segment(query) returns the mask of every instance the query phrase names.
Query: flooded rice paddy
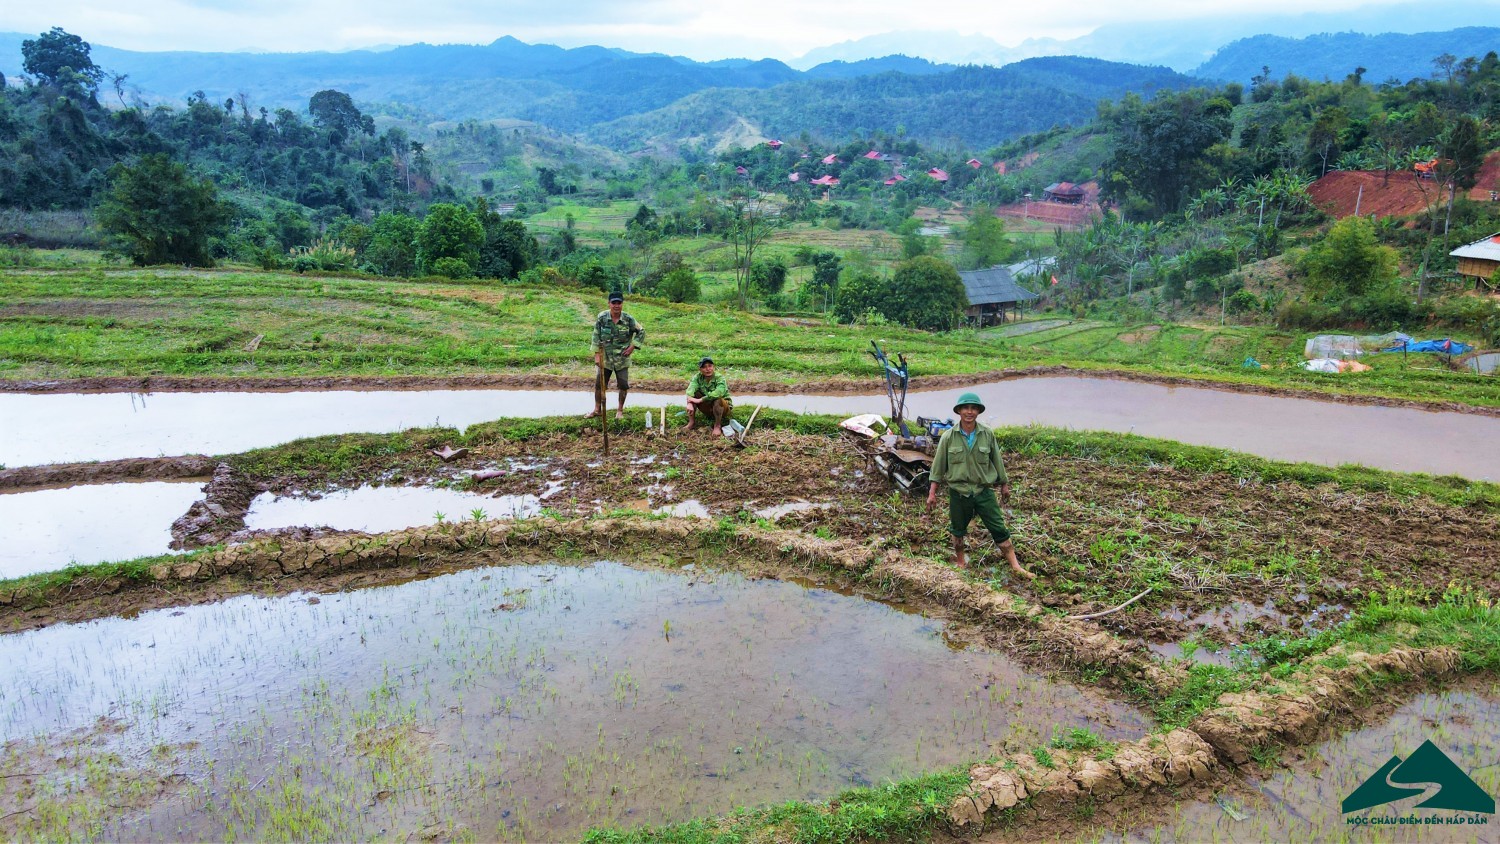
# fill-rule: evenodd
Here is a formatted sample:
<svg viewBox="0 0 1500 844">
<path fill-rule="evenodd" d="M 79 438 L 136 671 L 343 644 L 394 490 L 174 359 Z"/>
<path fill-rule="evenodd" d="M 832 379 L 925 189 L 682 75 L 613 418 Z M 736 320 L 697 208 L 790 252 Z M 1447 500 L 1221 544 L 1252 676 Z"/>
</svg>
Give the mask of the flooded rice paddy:
<svg viewBox="0 0 1500 844">
<path fill-rule="evenodd" d="M 948 416 L 959 393 L 974 389 L 988 406 L 982 421 L 997 425 L 1043 424 L 1082 430 L 1118 431 L 1236 450 L 1274 459 L 1328 464 L 1356 463 L 1383 469 L 1457 475 L 1476 480 L 1500 480 L 1500 451 L 1491 446 L 1500 436 L 1500 417 L 1340 403 L 1088 377 L 1035 377 L 944 390 L 913 392 L 908 401 L 909 415 Z M 390 431 L 437 424 L 459 427 L 502 417 L 536 417 L 580 413 L 592 404 L 585 392 L 524 390 L 436 390 L 430 391 L 102 394 L 0 394 L 0 464 L 8 466 L 198 453 L 231 453 L 321 434 Z M 737 396 L 736 405 L 845 415 L 889 411 L 885 395 L 841 396 Z M 629 405 L 637 410 L 679 404 L 678 395 L 633 394 Z"/>
<path fill-rule="evenodd" d="M 630 826 L 721 814 L 737 805 L 824 798 L 847 786 L 874 783 L 976 758 L 1001 739 L 1028 747 L 1056 731 L 1082 726 L 1105 738 L 1135 737 L 1150 727 L 1138 711 L 1069 685 L 1027 674 L 1002 654 L 950 647 L 938 622 L 828 590 L 700 570 L 640 571 L 610 562 L 582 568 L 549 565 L 471 569 L 402 584 L 333 594 L 237 599 L 0 637 L 0 738 L 9 765 L 39 767 L 71 731 L 90 731 L 91 747 L 120 764 L 161 772 L 169 788 L 138 811 L 104 813 L 90 835 L 122 840 L 372 838 L 574 839 L 590 824 Z M 11 816 L 9 831 L 19 837 L 64 838 L 66 824 L 89 814 L 31 811 Z M 0 779 L 0 815 L 17 810 L 19 780 Z"/>
<path fill-rule="evenodd" d="M 168 553 L 171 524 L 202 496 L 202 480 L 189 482 L 147 482 L 89 485 L 0 494 L 0 521 L 6 540 L 0 544 L 0 580 L 62 569 L 69 565 L 120 561 Z"/>
<path fill-rule="evenodd" d="M 538 515 L 543 502 L 537 495 L 511 495 L 497 496 L 439 488 L 394 486 L 386 487 L 363 487 L 339 490 L 313 498 L 262 493 L 253 500 L 245 519 L 247 530 L 272 530 L 292 527 L 313 526 L 377 533 L 448 522 L 505 518 L 524 518 Z"/>
<path fill-rule="evenodd" d="M 1144 842 L 1255 842 L 1280 841 L 1377 842 L 1467 842 L 1500 840 L 1500 819 L 1490 814 L 1486 825 L 1385 825 L 1375 820 L 1391 817 L 1466 818 L 1467 813 L 1414 808 L 1437 791 L 1437 785 L 1416 786 L 1426 793 L 1344 815 L 1340 803 L 1394 756 L 1404 759 L 1429 739 L 1489 796 L 1500 792 L 1500 730 L 1500 689 L 1491 682 L 1475 682 L 1461 689 L 1418 695 L 1385 720 L 1307 748 L 1303 758 L 1288 758 L 1283 766 L 1251 778 L 1215 800 L 1179 804 L 1171 809 L 1167 820 L 1133 829 L 1124 835 L 1092 836 L 1081 840 Z"/>
</svg>

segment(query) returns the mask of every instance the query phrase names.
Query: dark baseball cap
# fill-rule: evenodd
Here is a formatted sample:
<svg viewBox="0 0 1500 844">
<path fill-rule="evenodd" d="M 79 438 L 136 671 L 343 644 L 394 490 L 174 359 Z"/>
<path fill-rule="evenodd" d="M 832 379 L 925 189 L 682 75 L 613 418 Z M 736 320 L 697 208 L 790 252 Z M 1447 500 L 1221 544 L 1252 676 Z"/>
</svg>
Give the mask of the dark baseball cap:
<svg viewBox="0 0 1500 844">
<path fill-rule="evenodd" d="M 617 291 L 609 293 L 608 302 L 611 303 L 623 302 L 623 294 Z"/>
<path fill-rule="evenodd" d="M 713 364 L 714 362 L 711 357 L 705 356 L 699 362 L 698 366 L 701 367 L 707 364 Z"/>
</svg>

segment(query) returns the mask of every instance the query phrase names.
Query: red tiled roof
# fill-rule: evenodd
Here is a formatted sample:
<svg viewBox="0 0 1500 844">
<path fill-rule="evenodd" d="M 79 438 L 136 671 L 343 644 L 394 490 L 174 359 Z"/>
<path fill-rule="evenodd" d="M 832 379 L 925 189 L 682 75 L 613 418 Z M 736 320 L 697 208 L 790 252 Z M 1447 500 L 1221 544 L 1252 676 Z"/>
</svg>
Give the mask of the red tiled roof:
<svg viewBox="0 0 1500 844">
<path fill-rule="evenodd" d="M 840 162 L 836 154 L 830 154 L 822 159 L 822 163 L 826 165 L 831 165 Z"/>
<path fill-rule="evenodd" d="M 976 169 L 982 167 L 982 162 L 975 158 L 971 158 L 965 163 L 969 166 Z"/>
<path fill-rule="evenodd" d="M 927 170 L 927 175 L 941 182 L 945 182 L 949 180 L 949 174 L 943 170 L 935 167 Z"/>
<path fill-rule="evenodd" d="M 788 180 L 792 182 L 799 182 L 801 178 L 801 174 L 798 172 L 793 172 L 788 176 Z"/>
<path fill-rule="evenodd" d="M 878 160 L 882 155 L 877 151 L 872 149 L 862 156 L 867 159 Z"/>
<path fill-rule="evenodd" d="M 783 142 L 779 140 L 770 140 L 766 142 L 768 146 L 774 149 L 779 149 L 783 146 Z"/>
</svg>

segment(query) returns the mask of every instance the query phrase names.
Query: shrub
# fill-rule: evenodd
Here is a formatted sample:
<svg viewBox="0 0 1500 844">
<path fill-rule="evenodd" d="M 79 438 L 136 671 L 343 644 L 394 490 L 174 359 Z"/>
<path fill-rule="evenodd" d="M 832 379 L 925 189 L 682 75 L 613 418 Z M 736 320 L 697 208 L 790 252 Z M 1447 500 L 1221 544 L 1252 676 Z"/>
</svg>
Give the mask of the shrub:
<svg viewBox="0 0 1500 844">
<path fill-rule="evenodd" d="M 453 279 L 460 279 L 473 277 L 475 273 L 472 267 L 462 259 L 454 257 L 442 257 L 435 260 L 432 265 L 433 274 Z"/>
<path fill-rule="evenodd" d="M 666 275 L 657 287 L 657 292 L 662 296 L 673 302 L 684 303 L 695 303 L 701 298 L 701 285 L 696 275 L 689 267 L 679 267 Z"/>
<path fill-rule="evenodd" d="M 1262 303 L 1254 294 L 1242 289 L 1227 298 L 1226 307 L 1228 313 L 1237 314 L 1258 310 Z"/>
</svg>

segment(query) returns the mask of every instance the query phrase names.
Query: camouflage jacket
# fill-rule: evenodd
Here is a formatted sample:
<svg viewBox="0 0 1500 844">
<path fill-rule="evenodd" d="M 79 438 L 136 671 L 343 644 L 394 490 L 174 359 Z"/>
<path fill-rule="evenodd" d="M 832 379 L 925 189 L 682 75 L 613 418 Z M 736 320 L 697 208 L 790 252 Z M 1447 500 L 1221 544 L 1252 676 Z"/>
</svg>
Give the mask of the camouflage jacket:
<svg viewBox="0 0 1500 844">
<path fill-rule="evenodd" d="M 730 394 L 725 378 L 717 372 L 712 377 L 705 379 L 700 373 L 693 375 L 686 392 L 687 397 L 692 398 L 708 399 L 729 398 Z"/>
<path fill-rule="evenodd" d="M 630 314 L 622 312 L 619 322 L 614 322 L 607 310 L 597 316 L 591 342 L 591 350 L 595 351 L 604 350 L 604 367 L 613 371 L 628 368 L 630 361 L 623 353 L 626 348 L 633 345 L 638 348 L 644 344 L 645 332 Z"/>
</svg>

